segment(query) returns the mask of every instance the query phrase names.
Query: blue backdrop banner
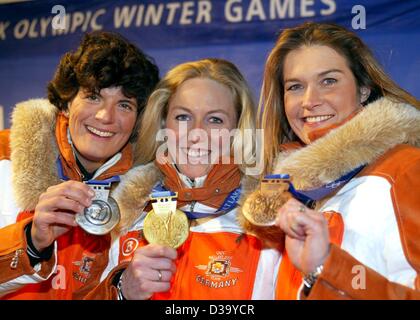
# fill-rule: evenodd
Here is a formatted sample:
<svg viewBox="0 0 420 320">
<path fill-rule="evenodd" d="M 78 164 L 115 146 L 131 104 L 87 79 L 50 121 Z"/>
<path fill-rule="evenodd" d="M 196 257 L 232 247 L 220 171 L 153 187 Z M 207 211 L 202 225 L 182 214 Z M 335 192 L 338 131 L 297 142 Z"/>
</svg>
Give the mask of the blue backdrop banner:
<svg viewBox="0 0 420 320">
<path fill-rule="evenodd" d="M 416 0 L 249 0 L 213 0 L 177 1 L 151 0 L 140 1 L 130 0 L 118 1 L 76 0 L 50 1 L 37 1 L 0 5 L 0 103 L 5 109 L 5 127 L 11 125 L 7 117 L 16 102 L 30 98 L 45 96 L 45 88 L 55 69 L 62 54 L 77 47 L 83 33 L 96 30 L 118 31 L 156 59 L 162 74 L 175 65 L 185 61 L 211 56 L 228 59 L 237 64 L 253 87 L 255 95 L 258 96 L 265 59 L 280 31 L 308 20 L 335 22 L 357 32 L 370 46 L 388 73 L 403 87 L 416 96 L 420 97 L 420 59 L 418 54 L 420 33 L 420 1 Z"/>
</svg>

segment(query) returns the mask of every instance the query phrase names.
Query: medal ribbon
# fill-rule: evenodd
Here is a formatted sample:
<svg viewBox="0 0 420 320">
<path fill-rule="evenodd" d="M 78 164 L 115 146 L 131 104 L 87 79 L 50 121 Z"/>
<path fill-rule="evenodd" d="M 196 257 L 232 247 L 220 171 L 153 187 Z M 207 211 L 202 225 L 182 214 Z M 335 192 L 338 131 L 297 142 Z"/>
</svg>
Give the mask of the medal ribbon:
<svg viewBox="0 0 420 320">
<path fill-rule="evenodd" d="M 346 183 L 362 170 L 366 165 L 362 165 L 347 173 L 338 179 L 334 181 L 322 186 L 318 188 L 311 189 L 305 190 L 296 190 L 292 183 L 288 174 L 277 174 L 269 175 L 265 176 L 265 179 L 283 179 L 288 180 L 289 186 L 288 191 L 298 200 L 310 207 L 314 202 L 321 199 L 325 197 L 329 194 L 333 192 L 339 187 L 340 187 Z"/>
<path fill-rule="evenodd" d="M 120 182 L 120 178 L 118 175 L 107 179 L 101 180 L 91 180 L 85 181 L 83 182 L 89 185 L 110 185 L 115 182 Z M 58 174 L 59 176 L 62 181 L 66 181 L 70 180 L 64 173 L 64 172 L 61 161 L 60 160 L 57 156 L 56 163 Z"/>
<path fill-rule="evenodd" d="M 197 212 L 187 211 L 181 210 L 186 214 L 189 219 L 196 219 L 203 218 L 211 216 L 216 216 L 224 214 L 228 212 L 237 206 L 237 203 L 240 197 L 241 191 L 241 187 L 239 187 L 230 192 L 229 194 L 225 199 L 221 206 L 216 212 L 209 213 Z M 162 183 L 159 183 L 153 187 L 152 194 L 153 197 L 163 197 L 174 196 L 175 192 L 170 191 L 165 188 Z"/>
</svg>

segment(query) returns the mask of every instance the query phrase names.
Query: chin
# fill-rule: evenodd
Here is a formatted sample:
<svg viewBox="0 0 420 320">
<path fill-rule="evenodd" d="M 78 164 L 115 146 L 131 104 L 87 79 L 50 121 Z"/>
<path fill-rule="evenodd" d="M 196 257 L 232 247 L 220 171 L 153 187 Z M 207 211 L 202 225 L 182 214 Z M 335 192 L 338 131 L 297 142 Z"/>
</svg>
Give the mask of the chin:
<svg viewBox="0 0 420 320">
<path fill-rule="evenodd" d="M 210 170 L 210 167 L 205 167 L 207 168 L 196 168 L 192 169 L 190 168 L 186 170 L 182 170 L 182 168 L 180 168 L 180 172 L 186 176 L 191 179 L 193 179 L 207 175 Z"/>
<path fill-rule="evenodd" d="M 99 163 L 103 163 L 107 161 L 108 159 L 112 157 L 112 154 L 111 156 L 105 155 L 88 155 L 84 157 L 87 160 L 91 162 Z"/>
</svg>

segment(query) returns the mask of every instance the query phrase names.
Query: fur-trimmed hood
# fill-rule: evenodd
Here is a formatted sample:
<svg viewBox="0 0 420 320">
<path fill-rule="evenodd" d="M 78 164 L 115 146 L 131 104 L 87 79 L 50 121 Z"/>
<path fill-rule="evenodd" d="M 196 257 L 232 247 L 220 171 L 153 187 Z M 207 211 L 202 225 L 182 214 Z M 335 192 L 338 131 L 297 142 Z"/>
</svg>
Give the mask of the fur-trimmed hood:
<svg viewBox="0 0 420 320">
<path fill-rule="evenodd" d="M 339 178 L 353 169 L 362 165 L 371 163 L 387 151 L 399 144 L 408 144 L 420 147 L 420 111 L 414 107 L 407 104 L 397 103 L 385 98 L 381 98 L 367 106 L 359 113 L 346 123 L 301 149 L 280 153 L 273 167 L 273 173 L 288 173 L 293 179 L 293 183 L 297 189 L 309 189 L 322 186 Z"/>
<path fill-rule="evenodd" d="M 37 203 L 40 195 L 50 186 L 60 183 L 56 165 L 56 160 L 59 154 L 59 149 L 56 138 L 56 123 L 59 110 L 46 99 L 33 99 L 17 104 L 12 113 L 12 124 L 10 132 L 11 161 L 12 165 L 12 184 L 16 201 L 19 208 L 26 210 L 33 210 Z"/>
</svg>

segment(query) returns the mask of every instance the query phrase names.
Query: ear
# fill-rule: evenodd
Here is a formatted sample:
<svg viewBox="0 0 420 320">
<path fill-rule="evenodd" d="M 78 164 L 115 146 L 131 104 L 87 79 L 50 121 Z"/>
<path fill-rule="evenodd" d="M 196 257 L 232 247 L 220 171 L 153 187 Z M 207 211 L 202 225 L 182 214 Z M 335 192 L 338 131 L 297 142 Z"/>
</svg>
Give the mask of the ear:
<svg viewBox="0 0 420 320">
<path fill-rule="evenodd" d="M 363 104 L 364 104 L 369 97 L 371 92 L 370 88 L 364 86 L 360 88 L 360 103 Z"/>
</svg>

